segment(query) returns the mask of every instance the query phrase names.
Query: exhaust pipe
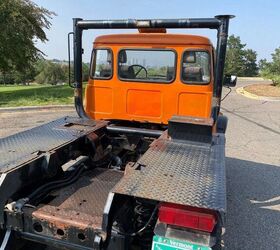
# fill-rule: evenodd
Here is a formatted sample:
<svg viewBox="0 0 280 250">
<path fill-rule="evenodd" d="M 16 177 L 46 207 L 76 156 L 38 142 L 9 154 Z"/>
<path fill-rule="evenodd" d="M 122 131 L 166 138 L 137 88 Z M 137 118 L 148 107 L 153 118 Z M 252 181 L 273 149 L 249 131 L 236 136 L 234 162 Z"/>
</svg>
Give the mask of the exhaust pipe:
<svg viewBox="0 0 280 250">
<path fill-rule="evenodd" d="M 79 21 L 83 20 L 79 18 L 75 18 L 74 20 L 73 18 L 74 40 L 74 91 L 74 100 L 76 111 L 80 118 L 86 119 L 90 119 L 89 118 L 84 109 L 83 102 L 83 98 L 82 77 L 82 56 L 83 52 L 82 47 L 82 29 L 77 25 L 78 21 Z"/>
</svg>

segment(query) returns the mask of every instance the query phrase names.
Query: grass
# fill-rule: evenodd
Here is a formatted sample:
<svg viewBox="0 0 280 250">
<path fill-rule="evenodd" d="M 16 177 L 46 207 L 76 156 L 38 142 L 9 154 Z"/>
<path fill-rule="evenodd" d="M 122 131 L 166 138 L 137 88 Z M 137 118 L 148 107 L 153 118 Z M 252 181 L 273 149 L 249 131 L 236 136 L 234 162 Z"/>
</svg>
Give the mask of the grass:
<svg viewBox="0 0 280 250">
<path fill-rule="evenodd" d="M 22 86 L 16 85 L 18 86 L 0 86 L 0 107 L 6 107 L 29 106 L 52 105 L 73 104 L 73 89 L 66 85 L 57 86 L 45 85 Z"/>
</svg>

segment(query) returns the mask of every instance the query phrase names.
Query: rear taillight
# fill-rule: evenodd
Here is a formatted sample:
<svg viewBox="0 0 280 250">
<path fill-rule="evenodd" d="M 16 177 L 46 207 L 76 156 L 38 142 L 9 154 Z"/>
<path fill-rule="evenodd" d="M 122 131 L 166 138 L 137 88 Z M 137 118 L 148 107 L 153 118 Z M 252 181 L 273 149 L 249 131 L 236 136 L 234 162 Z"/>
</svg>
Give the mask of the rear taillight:
<svg viewBox="0 0 280 250">
<path fill-rule="evenodd" d="M 217 222 L 215 213 L 210 210 L 197 208 L 186 206 L 174 204 L 166 203 L 161 203 L 159 210 L 159 220 L 160 222 L 181 227 L 194 229 L 203 231 L 208 232 L 212 232 Z"/>
</svg>

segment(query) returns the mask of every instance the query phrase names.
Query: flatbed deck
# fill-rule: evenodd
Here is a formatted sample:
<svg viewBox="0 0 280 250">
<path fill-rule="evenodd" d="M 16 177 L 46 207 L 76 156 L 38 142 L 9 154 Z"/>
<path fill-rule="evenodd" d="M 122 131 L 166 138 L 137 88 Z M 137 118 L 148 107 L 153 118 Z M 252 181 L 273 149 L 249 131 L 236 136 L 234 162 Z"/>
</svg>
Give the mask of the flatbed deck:
<svg viewBox="0 0 280 250">
<path fill-rule="evenodd" d="M 213 137 L 211 142 L 203 142 L 172 140 L 160 138 L 154 141 L 148 150 L 136 163 L 127 173 L 114 188 L 111 192 L 125 195 L 155 200 L 211 209 L 221 212 L 226 212 L 225 182 L 224 135 L 218 134 Z M 7 137 L 0 140 L 0 173 L 3 173 L 11 169 L 37 159 L 43 153 L 50 152 L 66 144 L 74 141 L 94 131 L 101 126 L 105 126 L 103 121 L 87 121 L 75 118 L 65 117 L 44 125 Z"/>
<path fill-rule="evenodd" d="M 92 132 L 105 123 L 101 121 L 97 123 L 94 121 L 87 121 L 72 117 L 64 117 L 43 125 L 0 139 L 0 173 L 3 173 L 23 164 L 36 159 L 43 153 L 49 152 L 64 145 L 80 138 Z"/>
</svg>

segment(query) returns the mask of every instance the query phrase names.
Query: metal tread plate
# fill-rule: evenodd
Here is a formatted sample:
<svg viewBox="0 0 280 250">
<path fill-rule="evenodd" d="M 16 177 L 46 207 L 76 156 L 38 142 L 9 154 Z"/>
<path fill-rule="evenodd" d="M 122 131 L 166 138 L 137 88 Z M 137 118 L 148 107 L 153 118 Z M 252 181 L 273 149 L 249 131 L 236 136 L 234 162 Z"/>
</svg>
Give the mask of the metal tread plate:
<svg viewBox="0 0 280 250">
<path fill-rule="evenodd" d="M 123 172 L 114 170 L 96 168 L 94 170 L 84 174 L 78 181 L 71 185 L 52 193 L 55 198 L 47 205 L 42 205 L 38 208 L 34 210 L 29 208 L 27 210 L 31 213 L 33 218 L 47 221 L 50 223 L 64 225 L 63 227 L 68 227 L 73 226 L 83 228 L 101 229 L 102 220 L 103 216 L 103 212 L 108 195 L 111 190 L 115 185 L 123 176 Z"/>
<path fill-rule="evenodd" d="M 94 123 L 90 127 L 88 124 L 84 125 L 78 124 L 71 122 L 71 118 L 67 117 L 64 117 L 59 119 L 43 125 L 0 139 L 0 174 L 10 169 L 33 159 L 37 158 L 40 152 L 47 152 L 72 141 L 95 130 Z"/>
<path fill-rule="evenodd" d="M 136 167 L 127 173 L 114 189 L 113 192 L 121 194 L 160 201 L 186 205 L 197 207 L 210 209 L 222 212 L 226 211 L 225 182 L 225 165 L 224 146 L 225 140 L 223 135 L 218 135 L 213 137 L 212 143 L 204 143 L 168 140 L 166 139 L 159 139 L 154 142 L 149 149 L 137 162 L 142 167 Z"/>
</svg>

